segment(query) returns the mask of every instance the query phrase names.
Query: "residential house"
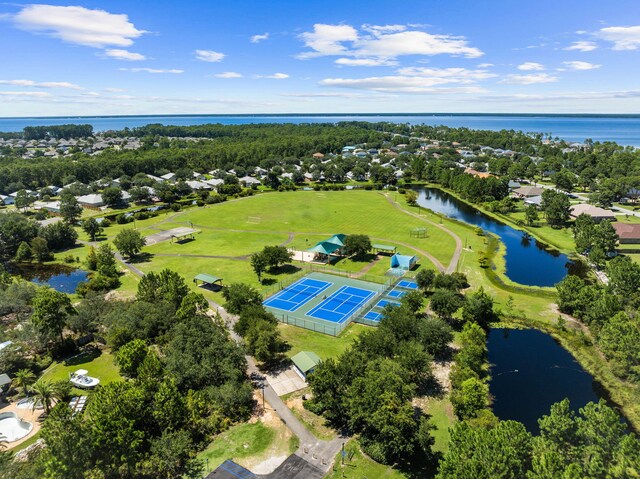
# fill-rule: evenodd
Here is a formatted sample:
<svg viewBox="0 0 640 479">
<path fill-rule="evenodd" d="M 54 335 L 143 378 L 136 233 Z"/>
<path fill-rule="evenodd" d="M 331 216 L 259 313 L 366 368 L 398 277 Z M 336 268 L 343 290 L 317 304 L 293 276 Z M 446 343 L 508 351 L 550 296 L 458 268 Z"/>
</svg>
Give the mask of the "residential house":
<svg viewBox="0 0 640 479">
<path fill-rule="evenodd" d="M 98 208 L 104 206 L 104 202 L 102 198 L 101 194 L 97 194 L 92 194 L 84 195 L 76 197 L 79 204 L 84 207 L 91 208 Z"/>
<path fill-rule="evenodd" d="M 541 196 L 544 190 L 543 188 L 531 186 L 523 186 L 525 187 L 520 187 L 513 190 L 512 193 L 515 197 L 524 198 L 534 197 L 537 196 Z"/>
<path fill-rule="evenodd" d="M 618 222 L 614 222 L 613 226 L 619 238 L 619 244 L 640 244 L 640 224 L 630 224 Z"/>
<path fill-rule="evenodd" d="M 599 222 L 605 220 L 614 221 L 615 217 L 612 211 L 608 210 L 592 205 L 581 203 L 583 204 L 578 204 L 571 207 L 571 217 L 576 218 L 582 214 L 586 214 L 591 217 L 592 217 L 595 222 Z"/>
</svg>

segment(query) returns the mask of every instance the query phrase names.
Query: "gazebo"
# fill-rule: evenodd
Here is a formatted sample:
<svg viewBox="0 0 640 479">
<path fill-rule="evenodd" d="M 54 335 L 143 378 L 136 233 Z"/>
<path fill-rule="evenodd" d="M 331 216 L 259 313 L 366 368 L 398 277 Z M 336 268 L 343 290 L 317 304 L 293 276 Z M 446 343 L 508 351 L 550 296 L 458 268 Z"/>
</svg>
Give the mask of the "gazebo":
<svg viewBox="0 0 640 479">
<path fill-rule="evenodd" d="M 221 289 L 223 285 L 222 282 L 222 278 L 211 275 L 210 274 L 200 273 L 194 277 L 193 281 L 198 285 L 198 281 L 200 281 L 202 285 L 213 286 L 217 284 Z"/>
<path fill-rule="evenodd" d="M 326 256 L 327 258 L 327 262 L 329 262 L 330 255 L 336 253 L 342 246 L 328 241 L 320 242 L 313 247 L 306 251 L 313 253 L 317 255 Z"/>
</svg>

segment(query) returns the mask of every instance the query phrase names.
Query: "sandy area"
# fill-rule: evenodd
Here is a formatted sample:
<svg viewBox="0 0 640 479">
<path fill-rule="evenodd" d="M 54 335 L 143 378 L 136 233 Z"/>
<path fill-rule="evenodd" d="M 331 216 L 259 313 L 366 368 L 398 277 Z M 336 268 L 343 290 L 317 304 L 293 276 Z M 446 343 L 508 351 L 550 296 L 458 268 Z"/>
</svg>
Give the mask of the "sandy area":
<svg viewBox="0 0 640 479">
<path fill-rule="evenodd" d="M 237 463 L 257 474 L 267 474 L 274 471 L 277 467 L 285 461 L 290 454 L 288 448 L 292 433 L 284 424 L 271 408 L 266 407 L 262 415 L 255 415 L 251 418 L 250 422 L 254 423 L 259 421 L 268 427 L 275 429 L 276 433 L 276 437 L 269 447 L 261 454 L 255 457 L 238 459 Z M 260 406 L 263 400 L 259 391 L 254 394 L 255 399 Z"/>
</svg>

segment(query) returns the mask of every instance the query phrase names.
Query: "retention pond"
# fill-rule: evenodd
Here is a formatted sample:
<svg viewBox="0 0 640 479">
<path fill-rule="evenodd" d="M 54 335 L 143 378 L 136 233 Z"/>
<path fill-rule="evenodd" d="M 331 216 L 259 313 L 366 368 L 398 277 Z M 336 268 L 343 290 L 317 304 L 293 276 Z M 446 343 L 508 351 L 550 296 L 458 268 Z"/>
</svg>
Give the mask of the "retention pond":
<svg viewBox="0 0 640 479">
<path fill-rule="evenodd" d="M 529 431 L 538 433 L 538 418 L 549 414 L 551 405 L 566 398 L 570 400 L 572 409 L 576 411 L 590 402 L 597 402 L 600 398 L 608 399 L 606 392 L 598 382 L 559 344 L 548 334 L 535 330 L 521 330 L 492 328 L 488 337 L 488 358 L 491 368 L 490 392 L 493 398 L 493 411 L 502 420 L 516 420 L 524 424 Z"/>
<path fill-rule="evenodd" d="M 418 200 L 419 205 L 435 212 L 480 228 L 483 230 L 497 235 L 506 246 L 506 274 L 508 278 L 517 283 L 530 286 L 553 286 L 560 281 L 569 273 L 579 273 L 577 266 L 569 257 L 528 236 L 523 232 L 502 223 L 482 213 L 477 209 L 437 188 L 421 188 L 417 190 L 419 195 Z"/>
</svg>

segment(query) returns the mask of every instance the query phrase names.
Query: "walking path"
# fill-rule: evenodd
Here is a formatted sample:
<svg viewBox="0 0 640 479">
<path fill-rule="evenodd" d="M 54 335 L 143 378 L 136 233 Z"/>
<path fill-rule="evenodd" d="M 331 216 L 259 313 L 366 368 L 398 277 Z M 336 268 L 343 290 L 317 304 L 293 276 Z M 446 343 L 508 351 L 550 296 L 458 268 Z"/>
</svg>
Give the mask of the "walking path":
<svg viewBox="0 0 640 479">
<path fill-rule="evenodd" d="M 463 248 L 463 243 L 459 236 L 449 229 L 444 226 L 424 218 L 417 214 L 404 209 L 387 194 L 379 193 L 384 195 L 390 204 L 400 211 L 432 225 L 440 229 L 450 235 L 456 241 L 456 248 L 448 266 L 444 272 L 451 274 L 456 270 Z M 445 269 L 442 267 L 441 271 Z"/>
</svg>

